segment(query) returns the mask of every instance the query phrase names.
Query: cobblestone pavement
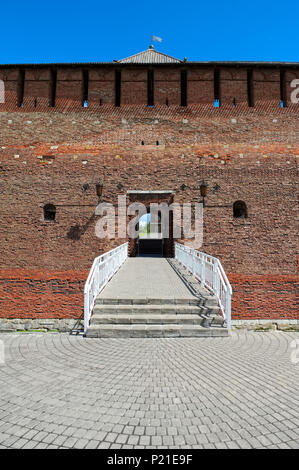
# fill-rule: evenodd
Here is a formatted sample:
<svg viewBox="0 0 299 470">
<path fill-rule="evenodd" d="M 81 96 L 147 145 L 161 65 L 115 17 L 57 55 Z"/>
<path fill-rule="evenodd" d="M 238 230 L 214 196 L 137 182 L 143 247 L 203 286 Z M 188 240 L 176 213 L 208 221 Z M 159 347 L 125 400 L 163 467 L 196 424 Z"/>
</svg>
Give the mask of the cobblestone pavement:
<svg viewBox="0 0 299 470">
<path fill-rule="evenodd" d="M 5 363 L 0 366 L 0 448 L 172 448 L 299 448 L 299 363 L 291 362 L 291 342 L 299 338 L 299 334 L 273 331 L 265 333 L 249 332 L 234 333 L 231 338 L 99 339 L 89 339 L 65 334 L 37 333 L 1 334 L 0 339 L 5 343 Z"/>
</svg>

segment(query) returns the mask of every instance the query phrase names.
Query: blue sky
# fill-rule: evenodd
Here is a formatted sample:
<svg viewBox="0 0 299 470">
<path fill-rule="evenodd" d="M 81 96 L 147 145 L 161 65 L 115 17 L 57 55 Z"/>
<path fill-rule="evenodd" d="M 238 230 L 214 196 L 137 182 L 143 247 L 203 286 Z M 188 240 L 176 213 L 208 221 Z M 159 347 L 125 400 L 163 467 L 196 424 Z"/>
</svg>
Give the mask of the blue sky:
<svg viewBox="0 0 299 470">
<path fill-rule="evenodd" d="M 187 1 L 155 1 L 97 1 L 93 0 L 77 1 L 63 0 L 57 1 L 15 0 L 11 2 L 2 2 L 0 10 L 2 45 L 0 49 L 0 63 L 82 62 L 97 61 L 109 61 L 122 58 L 148 48 L 152 34 L 163 38 L 162 44 L 156 43 L 156 49 L 182 59 L 186 56 L 188 60 L 241 60 L 298 61 L 299 2 L 287 0 L 283 2 L 263 0 L 241 1 Z"/>
</svg>

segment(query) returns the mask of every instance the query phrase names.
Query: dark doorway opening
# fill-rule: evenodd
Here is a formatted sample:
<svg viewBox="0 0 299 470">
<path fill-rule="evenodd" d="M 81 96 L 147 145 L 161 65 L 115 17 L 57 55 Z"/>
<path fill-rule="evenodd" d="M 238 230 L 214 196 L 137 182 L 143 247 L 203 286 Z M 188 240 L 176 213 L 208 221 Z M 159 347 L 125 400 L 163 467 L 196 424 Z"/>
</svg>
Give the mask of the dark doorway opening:
<svg viewBox="0 0 299 470">
<path fill-rule="evenodd" d="M 174 254 L 173 221 L 173 209 L 170 207 L 173 202 L 174 192 L 166 190 L 139 191 L 135 190 L 128 191 L 129 197 L 129 203 L 142 203 L 145 207 L 147 212 L 140 217 L 136 225 L 137 237 L 129 238 L 129 257 L 141 256 L 146 257 L 163 257 L 172 258 Z M 169 207 L 169 212 L 168 216 L 164 214 L 165 205 Z M 129 216 L 129 220 L 136 216 L 136 213 Z M 154 208 L 152 204 L 159 205 L 161 204 L 160 208 L 156 206 Z M 169 230 L 165 229 L 168 225 Z"/>
<path fill-rule="evenodd" d="M 139 239 L 138 242 L 138 256 L 145 257 L 143 256 L 156 257 L 162 257 L 163 255 L 163 240 L 155 239 Z"/>
<path fill-rule="evenodd" d="M 157 223 L 152 223 L 150 211 L 139 219 L 138 226 L 137 251 L 137 256 L 146 256 L 163 257 L 163 242 L 161 224 L 161 217 L 159 214 Z"/>
</svg>

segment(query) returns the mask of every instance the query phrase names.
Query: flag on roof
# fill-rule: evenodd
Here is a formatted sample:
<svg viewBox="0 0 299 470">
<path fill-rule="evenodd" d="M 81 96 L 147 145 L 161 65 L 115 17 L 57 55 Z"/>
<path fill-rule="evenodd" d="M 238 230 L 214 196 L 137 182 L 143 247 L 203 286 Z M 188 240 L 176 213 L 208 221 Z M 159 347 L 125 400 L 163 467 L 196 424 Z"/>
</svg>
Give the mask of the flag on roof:
<svg viewBox="0 0 299 470">
<path fill-rule="evenodd" d="M 152 37 L 152 41 L 160 42 L 161 43 L 162 42 L 162 38 L 161 38 L 157 36 L 153 35 Z"/>
</svg>

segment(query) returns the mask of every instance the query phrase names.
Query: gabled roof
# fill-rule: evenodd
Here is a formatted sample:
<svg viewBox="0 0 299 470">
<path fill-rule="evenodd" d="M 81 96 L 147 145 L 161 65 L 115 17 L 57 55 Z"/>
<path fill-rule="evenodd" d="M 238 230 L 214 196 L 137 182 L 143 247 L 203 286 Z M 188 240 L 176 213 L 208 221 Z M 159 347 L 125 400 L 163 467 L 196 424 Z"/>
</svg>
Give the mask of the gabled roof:
<svg viewBox="0 0 299 470">
<path fill-rule="evenodd" d="M 184 62 L 178 59 L 157 51 L 152 46 L 146 50 L 118 61 L 116 62 L 123 63 L 127 63 L 146 64 L 150 64 L 173 63 L 179 63 Z"/>
</svg>

